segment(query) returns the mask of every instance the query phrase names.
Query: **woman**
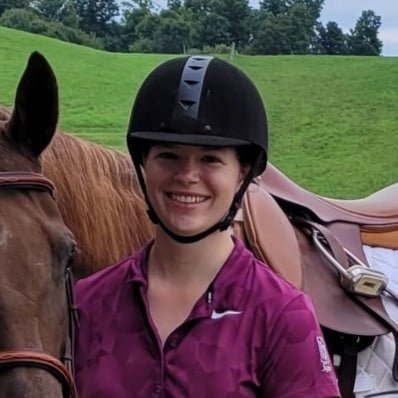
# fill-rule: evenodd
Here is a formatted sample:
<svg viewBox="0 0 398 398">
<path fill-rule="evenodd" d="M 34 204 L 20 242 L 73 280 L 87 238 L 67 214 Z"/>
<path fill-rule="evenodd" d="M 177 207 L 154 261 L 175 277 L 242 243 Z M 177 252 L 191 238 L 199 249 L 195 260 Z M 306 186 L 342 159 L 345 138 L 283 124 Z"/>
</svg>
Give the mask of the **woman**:
<svg viewBox="0 0 398 398">
<path fill-rule="evenodd" d="M 334 373 L 309 299 L 254 258 L 238 239 L 232 238 L 228 228 L 235 215 L 248 184 L 265 169 L 267 156 L 267 121 L 261 98 L 251 81 L 240 71 L 226 62 L 209 57 L 192 57 L 171 60 L 156 68 L 147 78 L 136 97 L 129 127 L 127 142 L 147 204 L 149 217 L 157 225 L 155 238 L 133 256 L 78 283 L 76 292 L 80 315 L 80 326 L 77 337 L 76 378 L 80 398 L 169 397 L 210 397 L 321 398 L 339 396 Z"/>
</svg>

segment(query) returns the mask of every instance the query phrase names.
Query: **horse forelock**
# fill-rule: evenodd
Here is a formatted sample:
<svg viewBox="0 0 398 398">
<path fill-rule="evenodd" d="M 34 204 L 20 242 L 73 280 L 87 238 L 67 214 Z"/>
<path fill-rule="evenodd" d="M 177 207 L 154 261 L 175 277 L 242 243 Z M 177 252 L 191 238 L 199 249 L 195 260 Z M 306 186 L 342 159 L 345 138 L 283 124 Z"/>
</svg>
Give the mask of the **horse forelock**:
<svg viewBox="0 0 398 398">
<path fill-rule="evenodd" d="M 112 150 L 65 133 L 58 132 L 43 157 L 44 173 L 55 183 L 57 202 L 66 225 L 72 230 L 78 243 L 78 254 L 74 267 L 74 273 L 78 278 L 92 273 L 97 270 L 115 263 L 135 252 L 142 244 L 152 236 L 153 228 L 146 215 L 146 207 L 141 195 L 131 160 L 128 155 L 118 151 Z"/>
</svg>

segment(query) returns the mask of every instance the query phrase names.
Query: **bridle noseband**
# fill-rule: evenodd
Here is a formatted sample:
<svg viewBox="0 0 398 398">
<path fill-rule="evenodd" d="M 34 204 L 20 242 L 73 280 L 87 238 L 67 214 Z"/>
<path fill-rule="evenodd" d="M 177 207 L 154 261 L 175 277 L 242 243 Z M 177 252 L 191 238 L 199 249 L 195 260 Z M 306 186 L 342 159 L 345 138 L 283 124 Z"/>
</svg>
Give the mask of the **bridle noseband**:
<svg viewBox="0 0 398 398">
<path fill-rule="evenodd" d="M 65 353 L 63 358 L 64 362 L 43 351 L 27 349 L 13 349 L 0 351 L 0 371 L 18 367 L 30 367 L 43 369 L 51 373 L 62 385 L 64 398 L 77 398 L 76 390 L 73 379 L 73 360 L 74 338 L 74 330 L 77 320 L 77 315 L 74 301 L 73 286 L 73 280 L 70 269 L 68 268 L 65 275 L 66 294 L 68 303 L 69 315 L 69 336 L 66 344 Z M 52 182 L 41 174 L 32 172 L 0 172 L 0 188 L 11 188 L 37 190 L 47 192 L 54 198 L 54 186 Z"/>
</svg>

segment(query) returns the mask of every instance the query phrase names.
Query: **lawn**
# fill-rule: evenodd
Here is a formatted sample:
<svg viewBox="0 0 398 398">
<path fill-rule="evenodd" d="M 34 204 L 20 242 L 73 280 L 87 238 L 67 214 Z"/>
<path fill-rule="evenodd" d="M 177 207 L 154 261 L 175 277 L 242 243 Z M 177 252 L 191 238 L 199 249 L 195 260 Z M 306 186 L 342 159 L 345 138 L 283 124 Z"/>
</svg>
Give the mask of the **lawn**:
<svg viewBox="0 0 398 398">
<path fill-rule="evenodd" d="M 238 56 L 230 61 L 244 70 L 255 82 L 266 105 L 269 123 L 271 162 L 304 187 L 326 196 L 345 198 L 361 197 L 392 183 L 398 182 L 398 58 L 370 57 L 292 56 Z M 125 150 L 125 135 L 132 103 L 137 90 L 145 77 L 154 67 L 174 55 L 109 53 L 71 44 L 40 36 L 0 27 L 0 104 L 12 106 L 16 86 L 31 52 L 37 50 L 46 56 L 57 75 L 60 93 L 61 111 L 59 126 L 62 130 L 116 149 Z"/>
</svg>

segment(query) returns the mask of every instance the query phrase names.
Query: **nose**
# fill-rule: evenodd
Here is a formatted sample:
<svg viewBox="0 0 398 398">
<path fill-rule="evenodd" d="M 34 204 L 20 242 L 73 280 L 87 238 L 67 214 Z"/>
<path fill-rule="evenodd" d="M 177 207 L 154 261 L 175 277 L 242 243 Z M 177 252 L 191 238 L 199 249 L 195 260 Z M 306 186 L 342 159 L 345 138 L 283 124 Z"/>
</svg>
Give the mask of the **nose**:
<svg viewBox="0 0 398 398">
<path fill-rule="evenodd" d="M 187 184 L 189 184 L 198 182 L 200 178 L 200 167 L 194 159 L 188 159 L 183 158 L 179 163 L 175 175 L 175 180 Z"/>
</svg>

